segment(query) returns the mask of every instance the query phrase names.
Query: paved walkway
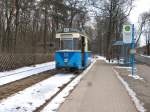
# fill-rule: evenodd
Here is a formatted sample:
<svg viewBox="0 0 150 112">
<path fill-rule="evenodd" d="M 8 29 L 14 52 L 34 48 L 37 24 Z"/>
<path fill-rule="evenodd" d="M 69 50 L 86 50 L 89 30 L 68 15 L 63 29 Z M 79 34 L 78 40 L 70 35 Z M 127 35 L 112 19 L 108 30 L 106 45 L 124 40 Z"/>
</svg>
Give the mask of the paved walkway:
<svg viewBox="0 0 150 112">
<path fill-rule="evenodd" d="M 97 61 L 95 65 L 92 68 L 86 75 L 82 81 L 80 83 L 74 90 L 66 100 L 61 106 L 58 111 L 59 112 L 137 112 L 136 109 L 127 92 L 121 83 L 117 78 L 115 74 L 112 69 L 112 66 L 108 65 L 101 61 Z"/>
</svg>

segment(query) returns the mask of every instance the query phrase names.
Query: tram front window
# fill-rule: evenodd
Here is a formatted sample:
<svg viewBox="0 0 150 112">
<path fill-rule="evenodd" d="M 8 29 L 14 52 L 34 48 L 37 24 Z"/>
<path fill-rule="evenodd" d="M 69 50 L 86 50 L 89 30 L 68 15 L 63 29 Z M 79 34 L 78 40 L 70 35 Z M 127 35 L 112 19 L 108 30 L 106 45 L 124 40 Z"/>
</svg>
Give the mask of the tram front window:
<svg viewBox="0 0 150 112">
<path fill-rule="evenodd" d="M 73 50 L 73 40 L 71 39 L 62 39 L 61 42 L 61 50 Z"/>
<path fill-rule="evenodd" d="M 74 39 L 70 38 L 72 39 L 67 39 L 63 38 L 61 41 L 61 50 L 79 50 L 80 48 L 80 44 L 79 39 Z"/>
</svg>

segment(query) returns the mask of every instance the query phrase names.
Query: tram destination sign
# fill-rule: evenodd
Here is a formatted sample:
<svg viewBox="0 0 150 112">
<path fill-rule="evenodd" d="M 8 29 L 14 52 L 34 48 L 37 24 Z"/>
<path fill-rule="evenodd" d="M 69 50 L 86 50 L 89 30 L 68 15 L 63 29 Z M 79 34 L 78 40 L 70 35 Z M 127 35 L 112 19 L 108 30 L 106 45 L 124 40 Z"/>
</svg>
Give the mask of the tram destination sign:
<svg viewBox="0 0 150 112">
<path fill-rule="evenodd" d="M 132 41 L 132 25 L 124 25 L 123 28 L 123 42 L 127 44 L 131 43 Z"/>
<path fill-rule="evenodd" d="M 71 28 L 62 28 L 64 29 L 60 29 L 56 32 L 59 33 L 63 33 L 76 32 L 78 33 L 81 32 L 79 29 Z"/>
</svg>

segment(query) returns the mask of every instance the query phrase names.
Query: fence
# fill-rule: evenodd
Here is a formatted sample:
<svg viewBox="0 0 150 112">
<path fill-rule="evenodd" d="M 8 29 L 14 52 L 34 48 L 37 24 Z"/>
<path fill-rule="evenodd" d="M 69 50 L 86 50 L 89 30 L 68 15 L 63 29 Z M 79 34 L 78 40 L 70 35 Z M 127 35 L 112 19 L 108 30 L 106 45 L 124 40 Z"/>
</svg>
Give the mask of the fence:
<svg viewBox="0 0 150 112">
<path fill-rule="evenodd" d="M 2 71 L 6 71 L 18 68 L 20 67 L 32 65 L 46 62 L 53 60 L 54 56 L 53 53 L 49 54 L 44 54 L 39 53 L 35 54 L 0 54 L 0 72 Z"/>
</svg>

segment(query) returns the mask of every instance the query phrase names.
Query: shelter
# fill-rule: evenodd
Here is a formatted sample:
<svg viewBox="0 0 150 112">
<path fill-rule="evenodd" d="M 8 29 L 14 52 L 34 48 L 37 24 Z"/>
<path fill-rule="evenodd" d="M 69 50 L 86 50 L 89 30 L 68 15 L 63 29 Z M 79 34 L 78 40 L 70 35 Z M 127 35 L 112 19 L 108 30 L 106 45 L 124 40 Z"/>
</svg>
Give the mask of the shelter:
<svg viewBox="0 0 150 112">
<path fill-rule="evenodd" d="M 122 62 L 123 60 L 123 63 L 118 63 L 121 64 L 129 66 L 130 62 L 130 53 L 129 55 L 130 44 L 126 44 L 122 41 L 121 40 L 119 41 L 113 41 L 113 57 L 117 58 L 119 61 L 120 62 L 121 61 Z"/>
</svg>

